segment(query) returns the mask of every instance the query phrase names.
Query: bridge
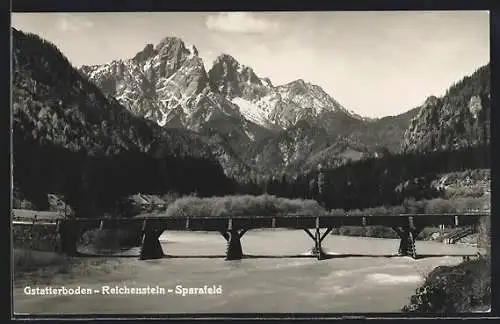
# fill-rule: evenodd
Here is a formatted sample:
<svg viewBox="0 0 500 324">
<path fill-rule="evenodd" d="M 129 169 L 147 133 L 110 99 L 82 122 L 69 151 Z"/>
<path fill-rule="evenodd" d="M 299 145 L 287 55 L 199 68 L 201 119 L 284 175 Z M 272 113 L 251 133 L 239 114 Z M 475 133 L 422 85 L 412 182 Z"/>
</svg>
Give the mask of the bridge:
<svg viewBox="0 0 500 324">
<path fill-rule="evenodd" d="M 399 255 L 417 258 L 415 240 L 418 235 L 425 227 L 443 225 L 448 225 L 458 227 L 469 226 L 475 229 L 482 217 L 487 217 L 491 213 L 469 213 L 467 214 L 409 214 L 389 215 L 291 215 L 257 216 L 211 217 L 180 217 L 146 216 L 130 218 L 84 218 L 62 219 L 26 219 L 14 218 L 13 224 L 51 224 L 55 226 L 60 238 L 61 252 L 69 256 L 77 256 L 77 244 L 82 234 L 86 231 L 97 228 L 118 228 L 122 227 L 133 228 L 140 234 L 138 243 L 141 247 L 140 260 L 163 258 L 165 255 L 159 240 L 160 235 L 166 230 L 199 231 L 214 231 L 220 233 L 227 241 L 226 260 L 236 260 L 244 258 L 241 239 L 246 232 L 252 229 L 277 228 L 296 229 L 303 230 L 314 242 L 313 254 L 319 260 L 324 259 L 326 255 L 322 248 L 322 242 L 333 229 L 344 226 L 387 226 L 393 229 L 401 239 L 398 250 Z"/>
</svg>

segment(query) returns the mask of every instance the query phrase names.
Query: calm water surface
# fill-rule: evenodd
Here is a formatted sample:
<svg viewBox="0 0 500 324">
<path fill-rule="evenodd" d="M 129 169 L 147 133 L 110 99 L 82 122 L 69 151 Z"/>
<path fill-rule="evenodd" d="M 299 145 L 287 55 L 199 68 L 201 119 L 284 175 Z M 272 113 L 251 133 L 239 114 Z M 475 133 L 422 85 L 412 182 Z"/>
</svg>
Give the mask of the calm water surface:
<svg viewBox="0 0 500 324">
<path fill-rule="evenodd" d="M 244 254 L 261 257 L 232 261 L 224 261 L 226 244 L 221 235 L 215 233 L 195 232 L 166 232 L 162 245 L 165 253 L 176 257 L 157 260 L 140 261 L 136 258 L 119 258 L 120 263 L 112 273 L 98 272 L 76 279 L 63 274 L 54 277 L 50 285 L 54 288 L 64 287 L 69 288 L 81 287 L 100 290 L 103 285 L 136 287 L 157 286 L 167 289 L 175 289 L 176 285 L 187 287 L 222 285 L 222 295 L 193 295 L 183 296 L 170 293 L 163 295 L 102 295 L 98 294 L 73 296 L 32 296 L 24 294 L 24 286 L 16 287 L 14 291 L 14 312 L 19 313 L 42 314 L 121 314 L 148 313 L 152 314 L 173 313 L 231 313 L 246 312 L 250 313 L 283 312 L 398 312 L 423 281 L 423 277 L 436 266 L 457 264 L 462 260 L 461 255 L 477 253 L 476 247 L 460 245 L 445 245 L 438 242 L 420 241 L 416 242 L 417 252 L 428 257 L 416 260 L 405 257 L 388 257 L 397 251 L 399 241 L 390 239 L 361 238 L 330 235 L 324 241 L 325 250 L 337 257 L 320 261 L 313 258 L 292 257 L 308 253 L 313 242 L 303 231 L 287 230 L 260 230 L 247 232 L 242 239 Z M 131 249 L 128 254 L 137 254 L 139 249 Z"/>
</svg>

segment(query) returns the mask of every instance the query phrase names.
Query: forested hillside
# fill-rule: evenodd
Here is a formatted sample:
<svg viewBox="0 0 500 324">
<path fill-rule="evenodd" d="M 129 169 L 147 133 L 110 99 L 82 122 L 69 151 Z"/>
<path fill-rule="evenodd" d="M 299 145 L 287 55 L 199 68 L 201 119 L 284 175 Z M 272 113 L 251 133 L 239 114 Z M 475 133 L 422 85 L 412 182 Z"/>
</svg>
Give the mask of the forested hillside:
<svg viewBox="0 0 500 324">
<path fill-rule="evenodd" d="M 186 193 L 196 191 L 207 194 L 226 192 L 228 181 L 220 165 L 213 156 L 211 149 L 200 136 L 176 129 L 166 130 L 151 122 L 135 116 L 129 112 L 114 99 L 103 95 L 95 85 L 84 78 L 73 68 L 65 56 L 52 44 L 32 34 L 25 34 L 13 29 L 13 85 L 12 89 L 14 156 L 14 183 L 17 190 L 40 209 L 47 206 L 47 193 L 57 193 L 65 196 L 77 212 L 93 214 L 99 210 L 109 208 L 117 195 L 136 192 L 140 190 L 151 192 L 172 190 Z"/>
<path fill-rule="evenodd" d="M 324 180 L 323 185 L 318 184 L 319 170 L 313 170 L 309 173 L 290 176 L 283 174 L 272 178 L 265 182 L 251 182 L 244 188 L 249 193 L 255 194 L 266 192 L 275 195 L 293 198 L 313 198 L 319 200 L 329 209 L 358 209 L 386 205 L 400 205 L 406 200 L 410 199 L 417 200 L 444 197 L 446 193 L 438 188 L 435 183 L 443 173 L 460 172 L 469 170 L 490 168 L 490 146 L 483 146 L 467 147 L 452 151 L 439 151 L 422 154 L 416 152 L 395 155 L 388 153 L 379 159 L 374 157 L 350 162 L 336 168 L 322 170 Z"/>
<path fill-rule="evenodd" d="M 431 96 L 427 99 L 417 115 L 411 122 L 409 127 L 405 133 L 402 145 L 402 151 L 417 151 L 421 152 L 437 150 L 450 150 L 490 142 L 490 113 L 491 109 L 490 84 L 490 65 L 486 64 L 471 75 L 465 77 L 450 87 L 442 98 Z"/>
</svg>

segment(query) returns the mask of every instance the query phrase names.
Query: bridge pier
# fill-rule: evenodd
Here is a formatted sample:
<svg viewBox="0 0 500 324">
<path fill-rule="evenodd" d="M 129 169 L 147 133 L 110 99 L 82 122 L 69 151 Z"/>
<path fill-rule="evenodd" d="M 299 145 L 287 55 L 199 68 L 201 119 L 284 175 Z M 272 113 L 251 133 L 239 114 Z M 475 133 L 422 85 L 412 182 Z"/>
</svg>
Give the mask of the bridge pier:
<svg viewBox="0 0 500 324">
<path fill-rule="evenodd" d="M 318 260 L 322 260 L 326 258 L 327 255 L 322 248 L 322 242 L 326 237 L 333 229 L 333 227 L 328 228 L 322 235 L 319 227 L 315 227 L 315 234 L 313 235 L 309 230 L 309 229 L 304 228 L 303 230 L 311 237 L 314 242 L 314 247 L 313 245 L 312 254 L 316 256 Z"/>
<path fill-rule="evenodd" d="M 140 255 L 140 260 L 154 259 L 158 259 L 164 257 L 165 255 L 162 248 L 161 244 L 159 240 L 160 235 L 162 234 L 164 230 L 155 229 L 151 229 L 143 232 L 142 245 Z"/>
<path fill-rule="evenodd" d="M 243 252 L 241 242 L 241 238 L 249 229 L 242 229 L 240 230 L 232 228 L 232 223 L 230 220 L 230 227 L 225 231 L 220 231 L 221 235 L 227 240 L 226 256 L 225 260 L 239 260 L 243 258 Z"/>
<path fill-rule="evenodd" d="M 393 229 L 398 235 L 401 238 L 398 250 L 398 255 L 403 256 L 409 256 L 415 259 L 417 258 L 415 243 L 416 238 L 422 229 L 417 228 L 413 227 L 406 226 L 402 227 L 392 227 Z"/>
<path fill-rule="evenodd" d="M 236 230 L 232 230 L 227 232 L 228 236 L 226 254 L 226 260 L 239 260 L 243 258 L 243 253 L 241 243 L 241 237 L 240 233 Z"/>
<path fill-rule="evenodd" d="M 68 256 L 77 256 L 78 252 L 77 251 L 77 246 L 80 232 L 79 227 L 77 222 L 71 221 L 63 221 L 58 223 L 58 230 L 60 239 L 60 243 L 59 248 L 60 252 Z"/>
</svg>

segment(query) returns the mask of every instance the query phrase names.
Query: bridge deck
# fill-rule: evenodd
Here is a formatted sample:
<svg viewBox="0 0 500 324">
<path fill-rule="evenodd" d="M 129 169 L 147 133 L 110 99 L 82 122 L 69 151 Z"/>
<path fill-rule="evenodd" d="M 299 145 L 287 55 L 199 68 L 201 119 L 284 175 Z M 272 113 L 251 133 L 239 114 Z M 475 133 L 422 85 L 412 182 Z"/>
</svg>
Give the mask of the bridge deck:
<svg viewBox="0 0 500 324">
<path fill-rule="evenodd" d="M 92 226 L 93 223 L 97 227 L 102 222 L 120 224 L 145 224 L 149 228 L 161 228 L 173 230 L 210 231 L 219 231 L 229 227 L 250 229 L 255 228 L 283 228 L 298 229 L 319 227 L 324 228 L 346 226 L 370 226 L 374 225 L 391 226 L 405 226 L 412 224 L 417 227 L 423 227 L 443 225 L 464 226 L 476 224 L 480 217 L 491 215 L 488 213 L 470 213 L 466 214 L 410 214 L 388 215 L 290 215 L 268 216 L 245 216 L 223 217 L 167 217 L 159 215 L 138 216 L 133 218 L 78 218 L 70 220 L 83 225 Z M 69 220 L 40 218 L 33 219 L 19 218 L 14 217 L 14 224 L 45 223 L 55 223 Z"/>
</svg>

